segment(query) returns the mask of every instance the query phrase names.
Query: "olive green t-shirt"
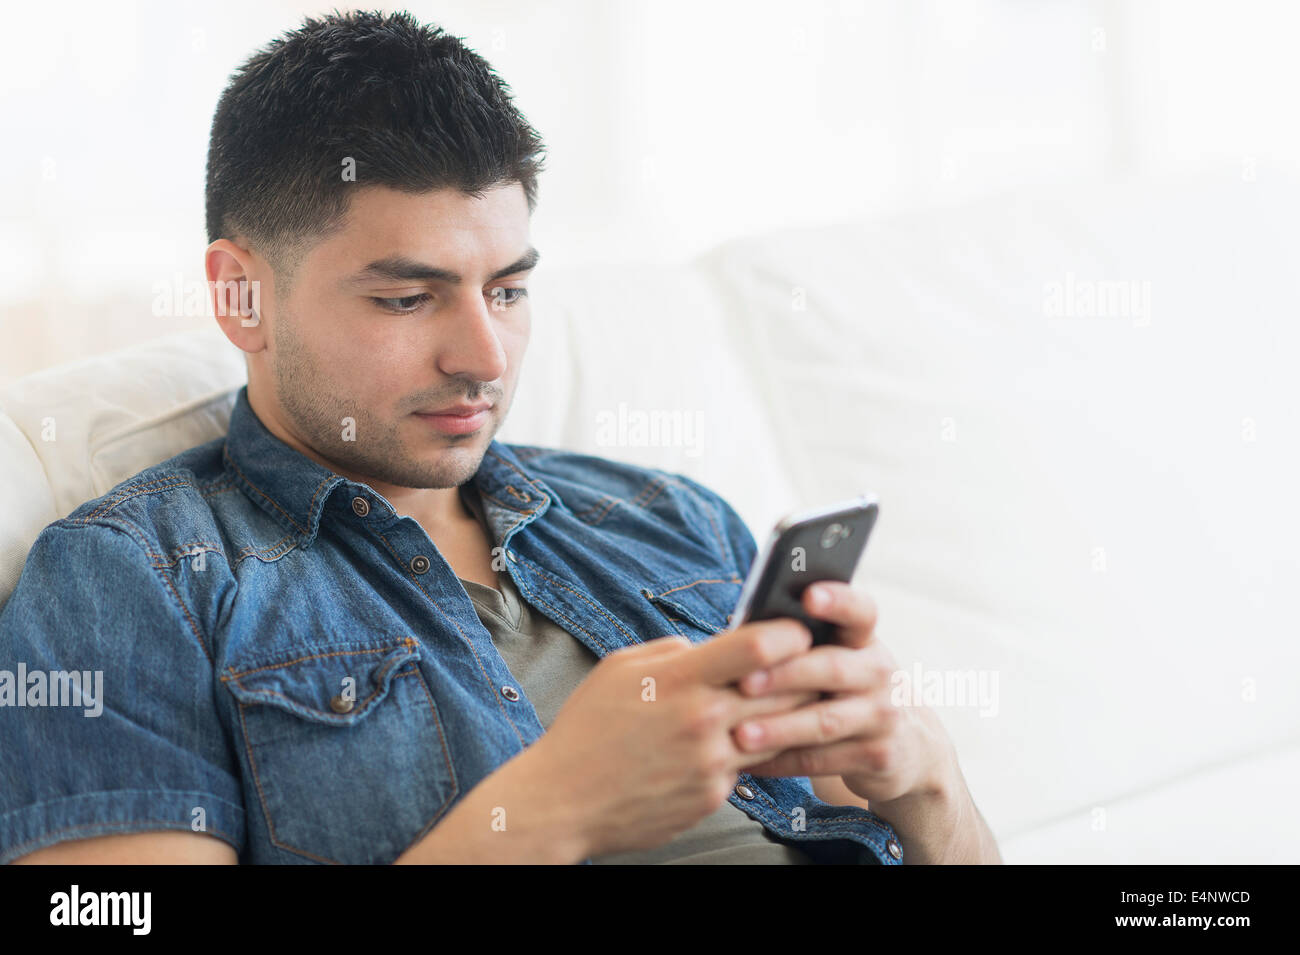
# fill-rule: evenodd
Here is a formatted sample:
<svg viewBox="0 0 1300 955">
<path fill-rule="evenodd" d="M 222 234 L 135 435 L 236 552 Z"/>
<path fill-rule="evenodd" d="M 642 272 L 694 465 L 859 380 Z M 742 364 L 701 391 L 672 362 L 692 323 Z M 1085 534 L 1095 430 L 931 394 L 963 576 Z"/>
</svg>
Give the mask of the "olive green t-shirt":
<svg viewBox="0 0 1300 955">
<path fill-rule="evenodd" d="M 548 729 L 563 703 L 599 660 L 597 654 L 522 599 L 507 573 L 497 574 L 498 589 L 460 579 L 481 620 L 525 696 L 532 702 L 543 726 Z M 761 824 L 727 800 L 707 818 L 658 847 L 593 857 L 594 864 L 810 864 L 812 860 L 802 851 L 773 837 Z M 470 511 L 483 523 L 483 515 L 476 492 L 463 485 L 460 494 Z"/>
</svg>

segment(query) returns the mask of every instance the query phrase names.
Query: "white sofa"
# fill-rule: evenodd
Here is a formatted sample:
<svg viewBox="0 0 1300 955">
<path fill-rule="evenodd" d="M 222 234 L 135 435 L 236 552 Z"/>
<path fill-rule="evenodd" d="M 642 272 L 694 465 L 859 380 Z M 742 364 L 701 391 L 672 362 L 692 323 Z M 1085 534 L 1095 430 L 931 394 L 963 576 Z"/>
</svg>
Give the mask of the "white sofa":
<svg viewBox="0 0 1300 955">
<path fill-rule="evenodd" d="M 1002 197 L 955 208 L 733 241 L 681 267 L 540 268 L 533 281 L 534 337 L 504 440 L 563 446 L 688 473 L 728 496 L 759 539 L 782 512 L 872 489 L 882 498 L 881 518 L 858 581 L 881 605 L 879 632 L 906 670 L 996 677 L 996 707 L 940 705 L 973 792 L 1010 862 L 1300 862 L 1300 826 L 1292 805 L 1300 783 L 1300 657 L 1295 611 L 1299 530 L 1296 384 L 1300 191 L 1290 184 L 1224 176 L 1175 186 L 1111 185 Z M 0 431 L 7 507 L 0 512 L 0 599 L 9 593 L 39 527 L 143 467 L 222 432 L 244 361 L 213 327 L 33 375 L 5 386 Z M 627 425 L 658 411 L 701 429 L 680 431 L 669 446 L 638 445 Z"/>
</svg>

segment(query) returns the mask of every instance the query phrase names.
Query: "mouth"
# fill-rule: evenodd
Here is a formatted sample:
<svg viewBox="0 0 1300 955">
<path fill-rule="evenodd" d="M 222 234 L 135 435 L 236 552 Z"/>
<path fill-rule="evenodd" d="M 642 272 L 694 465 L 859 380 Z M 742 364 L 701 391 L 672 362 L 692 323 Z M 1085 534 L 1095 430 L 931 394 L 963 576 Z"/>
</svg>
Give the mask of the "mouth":
<svg viewBox="0 0 1300 955">
<path fill-rule="evenodd" d="M 437 411 L 417 412 L 412 414 L 433 429 L 442 433 L 457 435 L 475 433 L 487 422 L 492 407 L 491 403 L 459 405 Z"/>
</svg>

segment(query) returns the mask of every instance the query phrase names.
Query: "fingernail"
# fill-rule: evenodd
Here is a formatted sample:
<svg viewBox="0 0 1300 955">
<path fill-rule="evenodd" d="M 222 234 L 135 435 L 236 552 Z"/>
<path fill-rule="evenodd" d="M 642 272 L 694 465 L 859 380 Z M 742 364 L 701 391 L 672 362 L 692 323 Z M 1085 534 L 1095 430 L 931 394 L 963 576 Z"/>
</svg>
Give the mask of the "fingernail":
<svg viewBox="0 0 1300 955">
<path fill-rule="evenodd" d="M 770 683 L 770 673 L 766 670 L 760 670 L 752 673 L 745 678 L 746 686 L 749 690 L 754 691 L 762 690 Z"/>
<path fill-rule="evenodd" d="M 822 610 L 826 609 L 830 601 L 830 596 L 825 588 L 818 586 L 814 586 L 810 588 L 811 590 L 811 597 L 812 609 L 817 610 Z"/>
<path fill-rule="evenodd" d="M 763 735 L 762 728 L 756 724 L 748 723 L 741 726 L 739 734 L 743 742 L 750 744 L 760 741 Z"/>
</svg>

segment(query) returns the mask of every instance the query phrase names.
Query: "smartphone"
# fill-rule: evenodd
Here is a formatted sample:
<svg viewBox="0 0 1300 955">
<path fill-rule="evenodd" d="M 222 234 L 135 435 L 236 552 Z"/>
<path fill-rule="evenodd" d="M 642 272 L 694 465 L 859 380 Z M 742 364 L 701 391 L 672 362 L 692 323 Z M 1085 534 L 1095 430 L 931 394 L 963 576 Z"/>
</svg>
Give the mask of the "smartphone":
<svg viewBox="0 0 1300 955">
<path fill-rule="evenodd" d="M 824 580 L 850 582 L 877 518 L 878 504 L 875 494 L 865 493 L 852 500 L 816 510 L 788 515 L 778 523 L 757 555 L 744 584 L 731 619 L 732 630 L 745 623 L 784 617 L 796 618 L 811 630 L 814 645 L 834 642 L 835 625 L 809 617 L 802 608 L 802 592 L 812 583 Z"/>
</svg>

